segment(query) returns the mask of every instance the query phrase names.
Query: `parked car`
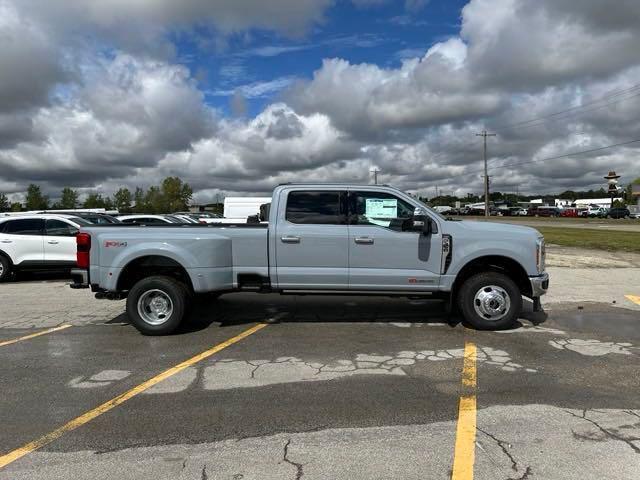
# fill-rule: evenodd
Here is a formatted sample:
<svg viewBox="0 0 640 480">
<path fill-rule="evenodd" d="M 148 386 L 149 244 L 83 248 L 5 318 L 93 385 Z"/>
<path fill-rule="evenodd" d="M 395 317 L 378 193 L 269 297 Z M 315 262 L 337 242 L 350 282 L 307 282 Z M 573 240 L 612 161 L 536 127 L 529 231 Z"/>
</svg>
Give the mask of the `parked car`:
<svg viewBox="0 0 640 480">
<path fill-rule="evenodd" d="M 524 208 L 520 207 L 510 207 L 509 211 L 511 216 L 526 216 L 528 211 Z"/>
<path fill-rule="evenodd" d="M 117 217 L 120 222 L 125 224 L 146 225 L 150 225 L 180 223 L 185 223 L 177 219 L 178 218 L 173 219 L 166 215 L 144 214 L 137 214 L 135 215 L 125 215 Z"/>
<path fill-rule="evenodd" d="M 127 228 L 117 226 L 83 227 L 78 237 L 78 268 L 73 271 L 74 288 L 91 288 L 98 298 L 127 298 L 126 309 L 131 322 L 142 334 L 159 335 L 171 333 L 181 324 L 194 293 L 223 293 L 237 291 L 320 294 L 386 295 L 445 299 L 445 305 L 457 304 L 467 322 L 479 329 L 499 329 L 511 327 L 521 311 L 523 295 L 534 300 L 534 309 L 539 309 L 539 298 L 548 288 L 549 278 L 545 270 L 545 249 L 543 236 L 533 228 L 496 223 L 447 220 L 416 199 L 392 187 L 312 184 L 286 184 L 275 188 L 267 223 L 239 224 L 234 228 L 214 224 L 177 227 L 169 224 Z M 157 247 L 157 238 L 162 239 L 162 252 Z"/>
<path fill-rule="evenodd" d="M 559 217 L 561 213 L 557 207 L 545 206 L 541 206 L 537 207 L 533 207 L 528 210 L 528 216 L 545 217 Z"/>
<path fill-rule="evenodd" d="M 171 215 L 181 217 L 186 216 L 192 219 L 197 223 L 208 223 L 207 220 L 210 219 L 222 218 L 222 215 L 210 212 L 199 212 L 195 213 L 189 212 L 177 212 Z"/>
<path fill-rule="evenodd" d="M 578 217 L 578 210 L 575 208 L 565 208 L 560 212 L 561 217 L 567 217 L 574 218 Z"/>
<path fill-rule="evenodd" d="M 121 222 L 114 216 L 105 213 L 95 212 L 79 212 L 69 211 L 67 212 L 55 212 L 60 214 L 70 215 L 82 218 L 94 224 L 116 224 Z"/>
<path fill-rule="evenodd" d="M 518 213 L 519 216 L 527 216 L 528 214 L 528 209 L 526 208 L 521 208 Z"/>
<path fill-rule="evenodd" d="M 166 215 L 167 218 L 174 220 L 179 223 L 183 223 L 196 224 L 200 222 L 188 215 L 182 214 L 172 214 L 170 215 Z"/>
<path fill-rule="evenodd" d="M 592 218 L 597 217 L 602 218 L 606 217 L 608 211 L 609 210 L 603 207 L 596 207 L 590 206 L 587 210 L 587 216 Z"/>
<path fill-rule="evenodd" d="M 454 209 L 453 207 L 449 206 L 434 206 L 433 209 L 434 210 L 438 213 L 445 216 L 447 215 L 451 215 Z"/>
<path fill-rule="evenodd" d="M 606 217 L 609 218 L 617 219 L 624 218 L 630 218 L 631 216 L 631 212 L 626 208 L 612 208 L 607 212 Z"/>
<path fill-rule="evenodd" d="M 81 227 L 86 227 L 94 225 L 86 220 L 77 216 L 58 214 L 38 214 L 4 217 L 0 218 L 0 281 L 5 281 L 15 272 L 23 270 L 69 269 L 76 267 L 76 235 Z"/>
</svg>

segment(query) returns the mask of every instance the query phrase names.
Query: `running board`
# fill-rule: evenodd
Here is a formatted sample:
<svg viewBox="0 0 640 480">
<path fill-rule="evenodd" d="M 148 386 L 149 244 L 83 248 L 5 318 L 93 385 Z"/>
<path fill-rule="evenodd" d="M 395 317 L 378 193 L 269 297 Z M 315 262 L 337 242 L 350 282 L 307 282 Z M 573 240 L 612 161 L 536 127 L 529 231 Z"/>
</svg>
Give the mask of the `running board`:
<svg viewBox="0 0 640 480">
<path fill-rule="evenodd" d="M 379 296 L 424 297 L 441 298 L 449 295 L 445 292 L 433 291 L 405 291 L 391 290 L 387 291 L 381 290 L 338 290 L 316 289 L 284 289 L 280 291 L 281 294 L 300 295 L 312 294 L 325 295 L 349 295 L 372 296 Z"/>
</svg>

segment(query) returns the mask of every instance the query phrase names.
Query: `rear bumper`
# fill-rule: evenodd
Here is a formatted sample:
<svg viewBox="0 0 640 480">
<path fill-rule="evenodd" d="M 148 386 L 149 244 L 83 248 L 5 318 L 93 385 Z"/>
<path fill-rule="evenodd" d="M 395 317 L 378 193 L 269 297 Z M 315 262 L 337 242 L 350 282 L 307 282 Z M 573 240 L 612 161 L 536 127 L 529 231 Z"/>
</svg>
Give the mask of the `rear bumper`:
<svg viewBox="0 0 640 480">
<path fill-rule="evenodd" d="M 72 283 L 69 286 L 73 289 L 80 289 L 89 288 L 89 282 L 88 271 L 83 269 L 72 269 L 71 272 Z"/>
<path fill-rule="evenodd" d="M 542 274 L 537 276 L 530 276 L 529 278 L 531 285 L 531 297 L 535 298 L 539 297 L 547 292 L 549 285 L 549 276 L 546 272 Z"/>
</svg>

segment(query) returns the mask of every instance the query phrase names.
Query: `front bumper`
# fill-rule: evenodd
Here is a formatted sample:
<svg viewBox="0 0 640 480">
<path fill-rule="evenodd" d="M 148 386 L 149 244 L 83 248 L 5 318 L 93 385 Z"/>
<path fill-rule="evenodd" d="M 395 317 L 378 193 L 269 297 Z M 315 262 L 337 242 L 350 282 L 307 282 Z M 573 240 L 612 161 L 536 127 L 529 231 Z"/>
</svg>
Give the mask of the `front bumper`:
<svg viewBox="0 0 640 480">
<path fill-rule="evenodd" d="M 69 285 L 73 289 L 80 289 L 89 288 L 88 271 L 84 269 L 72 269 L 71 272 L 72 283 Z"/>
<path fill-rule="evenodd" d="M 540 296 L 545 294 L 548 289 L 549 285 L 549 277 L 548 273 L 544 272 L 543 274 L 535 276 L 530 276 L 529 278 L 531 286 L 531 297 L 534 298 L 540 297 Z"/>
</svg>

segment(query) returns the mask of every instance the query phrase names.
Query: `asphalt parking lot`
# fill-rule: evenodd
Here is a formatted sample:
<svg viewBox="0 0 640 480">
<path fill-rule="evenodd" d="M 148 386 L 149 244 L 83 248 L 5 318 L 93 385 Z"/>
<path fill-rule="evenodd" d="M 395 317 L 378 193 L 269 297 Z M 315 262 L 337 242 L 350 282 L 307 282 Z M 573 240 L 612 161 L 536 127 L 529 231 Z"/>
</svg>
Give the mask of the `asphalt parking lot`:
<svg viewBox="0 0 640 480">
<path fill-rule="evenodd" d="M 141 479 L 317 479 L 338 478 L 637 479 L 640 465 L 640 309 L 640 280 L 628 286 L 628 297 L 615 304 L 552 300 L 546 314 L 524 313 L 519 328 L 503 332 L 476 332 L 445 316 L 437 302 L 382 298 L 291 296 L 235 294 L 198 302 L 189 327 L 170 337 L 144 337 L 126 323 L 121 302 L 87 302 L 88 293 L 70 291 L 61 280 L 0 286 L 0 293 L 29 289 L 33 297 L 46 290 L 51 305 L 69 305 L 66 316 L 56 309 L 50 315 L 33 302 L 31 319 L 11 323 L 9 303 L 0 315 L 0 367 L 4 392 L 0 404 L 0 479 Z"/>
</svg>

